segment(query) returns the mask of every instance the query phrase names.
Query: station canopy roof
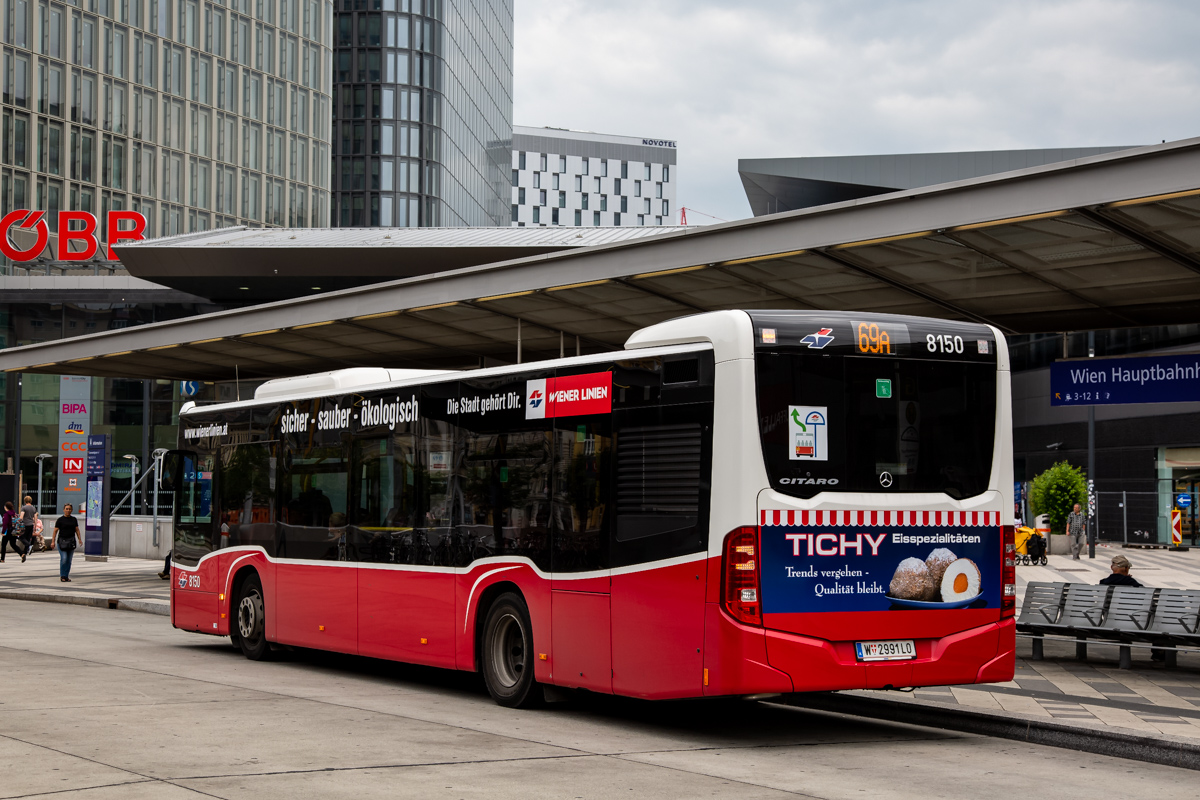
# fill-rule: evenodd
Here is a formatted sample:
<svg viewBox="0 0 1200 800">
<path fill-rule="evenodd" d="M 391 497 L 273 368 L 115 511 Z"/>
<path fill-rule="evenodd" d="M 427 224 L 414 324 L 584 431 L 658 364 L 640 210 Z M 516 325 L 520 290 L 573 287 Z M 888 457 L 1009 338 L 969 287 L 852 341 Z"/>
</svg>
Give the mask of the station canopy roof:
<svg viewBox="0 0 1200 800">
<path fill-rule="evenodd" d="M 673 229 L 664 227 L 583 228 L 558 227 L 450 228 L 251 228 L 238 226 L 138 242 L 120 249 L 122 263 L 132 276 L 217 302 L 244 304 L 294 298 L 403 278 L 591 246 L 621 242 L 661 235 Z"/>
<path fill-rule="evenodd" d="M 1027 333 L 1200 322 L 1200 142 L 1197 138 L 719 225 L 497 262 L 233 310 L 0 351 L 0 370 L 121 377 L 226 380 L 286 376 L 354 366 L 461 367 L 516 361 L 519 337 L 524 362 L 574 353 L 576 336 L 584 353 L 618 349 L 637 328 L 681 315 L 725 308 L 788 308 L 900 313 L 992 323 L 1005 332 Z M 212 252 L 210 259 L 262 258 L 263 249 L 231 247 Z M 331 249 L 339 264 L 360 257 L 360 250 Z M 118 248 L 123 259 L 134 250 L 149 243 Z"/>
</svg>

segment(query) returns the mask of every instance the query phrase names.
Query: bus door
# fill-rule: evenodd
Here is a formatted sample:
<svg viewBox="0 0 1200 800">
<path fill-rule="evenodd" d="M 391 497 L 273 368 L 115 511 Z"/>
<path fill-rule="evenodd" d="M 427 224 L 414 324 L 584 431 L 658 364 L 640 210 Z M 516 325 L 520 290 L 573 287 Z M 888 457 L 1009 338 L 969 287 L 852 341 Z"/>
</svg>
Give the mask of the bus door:
<svg viewBox="0 0 1200 800">
<path fill-rule="evenodd" d="M 279 482 L 279 514 L 276 577 L 277 641 L 286 644 L 352 653 L 358 649 L 357 572 L 350 563 L 348 546 L 348 444 L 337 431 L 313 431 L 309 430 L 294 434 L 284 433 Z"/>
<path fill-rule="evenodd" d="M 555 684 L 612 693 L 610 586 L 608 563 L 608 529 L 611 524 L 611 415 L 562 417 L 555 420 L 554 437 L 555 464 L 553 517 L 552 580 L 552 673 Z"/>
<path fill-rule="evenodd" d="M 427 496 L 438 490 L 437 482 L 429 478 L 417 451 L 411 423 L 397 423 L 394 434 L 354 440 L 350 487 L 351 497 L 348 539 L 352 560 L 362 563 L 358 584 L 359 652 L 364 655 L 453 668 L 455 663 L 454 614 L 454 575 L 449 569 L 453 553 L 442 544 L 451 528 L 433 513 L 419 513 L 418 488 L 423 486 Z"/>
<path fill-rule="evenodd" d="M 703 622 L 706 580 L 707 514 L 711 452 L 711 403 L 622 410 L 615 413 L 615 522 L 612 539 L 612 638 L 614 690 L 621 694 L 648 697 L 697 696 L 702 690 Z"/>
<path fill-rule="evenodd" d="M 177 450 L 168 452 L 164 458 L 162 484 L 173 493 L 172 525 L 173 529 L 172 563 L 176 568 L 172 570 L 172 621 L 175 626 L 186 629 L 214 633 L 217 623 L 218 570 L 215 559 L 202 560 L 214 550 L 213 495 L 213 455 Z"/>
</svg>

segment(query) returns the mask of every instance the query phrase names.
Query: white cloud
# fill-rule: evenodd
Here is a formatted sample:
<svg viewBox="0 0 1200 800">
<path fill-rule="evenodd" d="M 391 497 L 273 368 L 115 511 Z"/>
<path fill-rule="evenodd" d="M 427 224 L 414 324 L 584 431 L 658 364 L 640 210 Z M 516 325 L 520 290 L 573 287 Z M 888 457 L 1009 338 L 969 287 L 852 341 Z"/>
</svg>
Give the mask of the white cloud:
<svg viewBox="0 0 1200 800">
<path fill-rule="evenodd" d="M 580 0 L 519 0 L 516 5 L 514 122 L 679 140 L 679 204 L 730 219 L 750 214 L 736 170 L 737 158 L 1152 143 L 1200 135 L 1200 61 L 1194 39 L 1200 27 L 1200 4 L 1184 0 L 1022 0 L 999 3 L 932 0 L 837 2 L 760 2 L 739 6 L 707 0 L 585 3 Z"/>
</svg>

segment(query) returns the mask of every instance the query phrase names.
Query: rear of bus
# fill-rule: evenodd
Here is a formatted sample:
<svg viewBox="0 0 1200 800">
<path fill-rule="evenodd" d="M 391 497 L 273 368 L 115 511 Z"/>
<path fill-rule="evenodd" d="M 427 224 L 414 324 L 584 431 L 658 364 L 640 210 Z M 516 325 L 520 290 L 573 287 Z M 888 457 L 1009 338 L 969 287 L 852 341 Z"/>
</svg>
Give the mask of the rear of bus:
<svg viewBox="0 0 1200 800">
<path fill-rule="evenodd" d="M 732 693 L 790 688 L 795 691 L 980 683 L 1011 680 L 1014 669 L 1014 566 L 1004 547 L 1012 541 L 1011 430 L 1007 352 L 1003 337 L 989 326 L 892 315 L 751 311 L 755 408 L 757 424 L 766 483 L 757 494 L 755 526 L 739 527 L 724 537 L 721 555 L 721 630 L 712 640 L 723 648 L 713 660 L 737 674 L 723 689 Z M 714 502 L 720 502 L 721 470 L 730 468 L 714 458 Z"/>
</svg>

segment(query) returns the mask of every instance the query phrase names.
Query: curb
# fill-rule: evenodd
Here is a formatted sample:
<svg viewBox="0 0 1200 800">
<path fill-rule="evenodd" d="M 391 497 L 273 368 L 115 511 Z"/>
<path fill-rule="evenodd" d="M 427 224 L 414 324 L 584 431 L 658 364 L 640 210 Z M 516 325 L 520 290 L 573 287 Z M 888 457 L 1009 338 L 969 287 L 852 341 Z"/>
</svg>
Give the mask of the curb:
<svg viewBox="0 0 1200 800">
<path fill-rule="evenodd" d="M 142 599 L 110 598 L 59 593 L 47 593 L 43 592 L 0 590 L 0 599 L 47 602 L 77 605 L 108 609 L 117 609 L 163 616 L 170 616 L 169 601 Z"/>
<path fill-rule="evenodd" d="M 1004 713 L 981 709 L 966 710 L 961 707 L 930 701 L 892 700 L 835 693 L 813 693 L 786 696 L 774 701 L 793 706 L 970 733 L 1031 743 L 1200 771 L 1200 742 L 1170 735 L 1153 736 L 1123 728 L 1087 728 L 1014 712 Z"/>
</svg>

